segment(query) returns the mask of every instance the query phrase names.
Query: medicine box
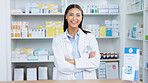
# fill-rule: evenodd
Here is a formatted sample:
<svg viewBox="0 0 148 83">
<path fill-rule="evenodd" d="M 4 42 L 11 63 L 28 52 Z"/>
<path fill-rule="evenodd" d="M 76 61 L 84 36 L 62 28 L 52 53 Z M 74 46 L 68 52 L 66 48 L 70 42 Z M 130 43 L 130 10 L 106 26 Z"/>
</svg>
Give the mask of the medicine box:
<svg viewBox="0 0 148 83">
<path fill-rule="evenodd" d="M 26 68 L 21 67 L 23 68 L 14 68 L 14 81 L 24 81 L 25 69 Z"/>
<path fill-rule="evenodd" d="M 48 66 L 39 66 L 38 69 L 38 80 L 48 80 Z"/>
<path fill-rule="evenodd" d="M 118 79 L 118 62 L 107 62 L 106 65 L 106 79 Z"/>
<path fill-rule="evenodd" d="M 49 55 L 49 57 L 48 55 L 49 59 L 48 57 L 49 61 L 54 61 L 54 55 Z"/>
<path fill-rule="evenodd" d="M 109 11 L 108 5 L 106 4 L 102 5 L 99 5 L 99 13 L 108 13 Z"/>
<path fill-rule="evenodd" d="M 105 26 L 101 26 L 100 29 L 100 37 L 106 37 L 106 27 Z"/>
<path fill-rule="evenodd" d="M 109 7 L 109 13 L 118 13 L 119 11 L 118 5 L 114 4 L 110 4 L 108 5 Z"/>
<path fill-rule="evenodd" d="M 28 67 L 27 70 L 27 81 L 33 81 L 37 80 L 37 67 Z"/>
</svg>

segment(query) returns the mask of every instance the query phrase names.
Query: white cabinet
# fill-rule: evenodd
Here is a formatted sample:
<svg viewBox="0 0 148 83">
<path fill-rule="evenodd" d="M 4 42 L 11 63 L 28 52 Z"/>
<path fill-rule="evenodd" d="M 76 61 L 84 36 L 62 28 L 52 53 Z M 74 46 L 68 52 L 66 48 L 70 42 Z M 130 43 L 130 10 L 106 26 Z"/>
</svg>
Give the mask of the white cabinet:
<svg viewBox="0 0 148 83">
<path fill-rule="evenodd" d="M 72 3 L 76 3 L 80 5 L 84 10 L 84 14 L 83 25 L 84 29 L 88 24 L 97 24 L 101 26 L 105 26 L 105 20 L 118 20 L 119 24 L 119 36 L 117 37 L 99 37 L 95 38 L 97 39 L 100 52 L 117 52 L 118 54 L 118 59 L 107 60 L 100 60 L 103 61 L 115 61 L 119 62 L 119 77 L 121 72 L 120 67 L 121 63 L 120 60 L 122 56 L 123 44 L 123 34 L 123 26 L 121 22 L 121 21 L 123 17 L 120 16 L 124 15 L 120 13 L 120 11 L 124 11 L 120 5 L 123 3 L 121 0 L 79 0 L 37 0 L 10 0 L 10 10 L 15 9 L 22 9 L 22 11 L 25 11 L 25 4 L 28 3 L 50 4 L 58 4 L 58 8 L 59 12 L 62 12 L 62 6 L 61 2 L 64 1 L 65 6 L 64 8 L 68 7 L 66 6 Z M 8 29 L 8 31 L 10 31 L 12 26 L 11 27 L 11 22 L 14 21 L 28 21 L 29 23 L 29 28 L 33 29 L 40 25 L 46 25 L 45 22 L 48 21 L 63 21 L 64 19 L 64 14 L 62 13 L 57 13 L 39 14 L 33 14 L 29 13 L 29 14 L 24 13 L 18 14 L 10 13 L 10 26 Z M 30 37 L 24 38 L 21 37 L 17 38 L 12 38 L 9 36 L 7 36 L 11 38 L 9 38 L 8 51 L 9 52 L 8 59 L 11 60 L 11 51 L 16 48 L 43 48 L 52 53 L 50 54 L 53 54 L 52 47 L 52 37 L 38 38 L 28 38 Z M 13 68 L 16 66 L 34 66 L 46 65 L 50 68 L 54 66 L 53 62 L 47 61 L 9 61 L 8 78 L 8 80 L 13 80 Z M 99 5 L 102 4 L 115 4 L 119 6 L 119 13 L 86 13 L 85 7 L 86 7 L 89 5 Z M 50 71 L 49 74 L 49 79 L 51 80 L 52 73 Z M 142 20 L 142 16 L 140 15 L 139 14 L 139 18 L 136 19 L 139 20 L 139 19 Z M 141 46 L 141 40 L 140 43 L 138 42 Z M 138 21 L 140 22 L 142 21 Z M 132 26 L 131 24 L 130 26 Z"/>
<path fill-rule="evenodd" d="M 146 64 L 148 60 L 148 49 L 147 47 L 148 43 L 145 37 L 147 34 L 148 36 L 148 13 L 147 9 L 148 5 L 147 6 L 148 2 L 147 0 L 140 0 L 145 3 L 142 4 L 143 7 L 142 8 L 138 8 L 138 10 L 134 9 L 136 10 L 129 11 L 130 7 L 129 9 L 129 3 L 133 3 L 133 1 L 139 1 L 137 0 L 126 0 L 127 9 L 125 10 L 127 11 L 125 17 L 126 20 L 124 21 L 126 22 L 125 33 L 126 36 L 124 37 L 126 38 L 125 41 L 125 47 L 137 47 L 141 49 L 142 53 L 142 55 L 140 57 L 140 63 L 139 70 L 140 68 L 139 72 L 140 78 L 138 79 L 143 81 L 143 83 L 147 83 L 148 81 L 148 71 L 146 67 Z M 137 23 L 135 22 L 139 23 L 140 27 L 142 23 L 143 25 L 143 38 L 129 38 L 128 36 L 129 32 L 128 31 L 129 29 L 133 29 L 134 26 L 135 28 L 134 23 Z M 132 6 L 135 7 L 137 6 Z"/>
</svg>

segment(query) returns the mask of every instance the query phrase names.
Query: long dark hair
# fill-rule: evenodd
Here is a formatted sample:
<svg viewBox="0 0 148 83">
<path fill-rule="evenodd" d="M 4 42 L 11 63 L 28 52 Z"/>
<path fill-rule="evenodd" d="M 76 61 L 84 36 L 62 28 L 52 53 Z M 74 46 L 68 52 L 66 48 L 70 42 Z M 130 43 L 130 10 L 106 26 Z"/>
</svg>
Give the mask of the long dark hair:
<svg viewBox="0 0 148 83">
<path fill-rule="evenodd" d="M 65 12 L 64 17 L 64 33 L 68 27 L 68 23 L 66 17 L 67 14 L 70 9 L 74 8 L 78 8 L 81 12 L 82 16 L 82 20 L 78 26 L 85 34 L 90 33 L 90 32 L 85 30 L 82 28 L 83 16 L 83 11 L 79 5 L 75 4 L 72 4 L 68 6 Z"/>
</svg>

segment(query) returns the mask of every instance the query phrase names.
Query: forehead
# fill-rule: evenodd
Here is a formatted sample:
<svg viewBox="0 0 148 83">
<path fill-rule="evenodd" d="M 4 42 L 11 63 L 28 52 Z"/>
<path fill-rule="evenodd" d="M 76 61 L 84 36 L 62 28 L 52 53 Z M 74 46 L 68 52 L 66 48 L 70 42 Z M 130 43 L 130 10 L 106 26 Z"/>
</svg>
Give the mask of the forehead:
<svg viewBox="0 0 148 83">
<path fill-rule="evenodd" d="M 73 8 L 69 10 L 68 13 L 81 13 L 81 11 L 77 8 Z"/>
</svg>

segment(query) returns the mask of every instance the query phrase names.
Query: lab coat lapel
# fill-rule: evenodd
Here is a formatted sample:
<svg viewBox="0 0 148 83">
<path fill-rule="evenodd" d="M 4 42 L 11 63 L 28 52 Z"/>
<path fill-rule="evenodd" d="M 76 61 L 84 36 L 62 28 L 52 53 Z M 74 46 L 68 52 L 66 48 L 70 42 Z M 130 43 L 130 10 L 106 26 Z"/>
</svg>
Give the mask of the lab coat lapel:
<svg viewBox="0 0 148 83">
<path fill-rule="evenodd" d="M 80 29 L 79 41 L 78 46 L 81 58 L 82 56 L 81 57 L 81 52 L 83 49 L 82 50 L 83 47 L 85 42 L 84 41 L 85 37 L 85 33 Z"/>
<path fill-rule="evenodd" d="M 73 58 L 72 53 L 72 45 L 66 34 L 66 32 L 63 33 L 65 33 L 63 38 L 65 42 L 65 45 L 69 45 L 64 47 L 67 47 L 63 50 L 70 49 L 70 51 L 66 51 L 70 53 L 68 56 L 69 56 L 71 60 Z"/>
</svg>

